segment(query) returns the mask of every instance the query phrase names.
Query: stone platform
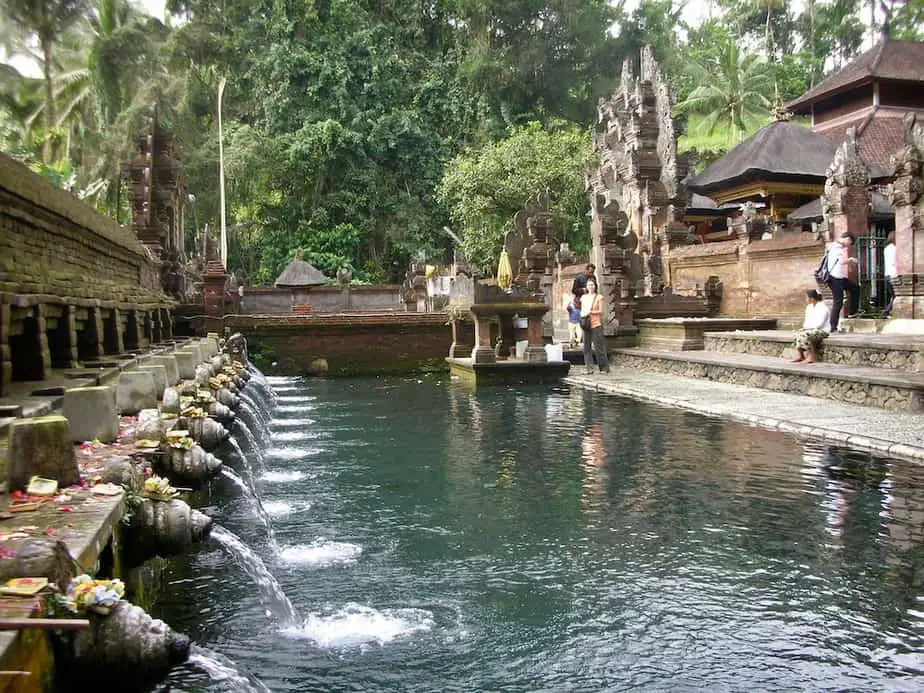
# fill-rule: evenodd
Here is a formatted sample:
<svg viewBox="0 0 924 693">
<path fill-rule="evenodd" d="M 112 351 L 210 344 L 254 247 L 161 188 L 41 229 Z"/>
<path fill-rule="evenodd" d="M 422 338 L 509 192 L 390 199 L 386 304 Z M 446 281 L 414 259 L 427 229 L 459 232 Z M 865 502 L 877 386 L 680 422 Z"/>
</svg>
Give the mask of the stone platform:
<svg viewBox="0 0 924 693">
<path fill-rule="evenodd" d="M 567 361 L 528 362 L 524 360 L 513 359 L 491 363 L 476 363 L 470 358 L 450 358 L 445 359 L 450 369 L 450 375 L 466 385 L 475 386 L 525 384 L 548 384 L 557 383 L 568 374 L 571 364 Z"/>
<path fill-rule="evenodd" d="M 822 359 L 825 363 L 919 373 L 924 372 L 924 335 L 912 335 L 869 333 L 844 333 L 838 332 L 827 338 L 823 344 Z M 729 353 L 742 353 L 790 359 L 795 355 L 793 344 L 795 332 L 791 331 L 772 330 L 747 332 L 710 332 L 705 335 L 705 349 L 710 352 Z"/>
<path fill-rule="evenodd" d="M 832 401 L 822 402 L 813 397 L 774 391 L 761 390 L 748 386 L 683 377 L 666 377 L 656 372 L 642 372 L 632 369 L 615 367 L 606 375 L 571 375 L 563 382 L 603 393 L 689 410 L 707 416 L 718 417 L 835 446 L 845 446 L 862 451 L 924 463 L 924 414 L 885 411 L 881 409 Z"/>
<path fill-rule="evenodd" d="M 637 348 L 611 350 L 610 359 L 613 365 L 638 371 L 657 372 L 678 376 L 692 377 L 765 389 L 806 395 L 854 404 L 877 407 L 893 411 L 916 412 L 924 411 L 924 374 L 892 371 L 880 368 L 866 368 L 828 363 L 794 364 L 785 359 L 753 353 L 693 352 L 681 352 Z"/>
<path fill-rule="evenodd" d="M 637 320 L 635 324 L 638 330 L 637 343 L 639 347 L 679 351 L 688 350 L 699 350 L 704 348 L 704 336 L 706 332 L 721 331 L 770 330 L 776 328 L 776 320 L 771 318 L 682 318 L 650 319 Z"/>
</svg>

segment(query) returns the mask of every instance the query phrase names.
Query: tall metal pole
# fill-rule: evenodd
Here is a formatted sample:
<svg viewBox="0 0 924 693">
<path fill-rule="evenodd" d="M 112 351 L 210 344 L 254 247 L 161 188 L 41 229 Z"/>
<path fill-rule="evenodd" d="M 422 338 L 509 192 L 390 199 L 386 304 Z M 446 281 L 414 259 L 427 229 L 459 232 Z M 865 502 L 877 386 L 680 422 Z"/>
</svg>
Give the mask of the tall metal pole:
<svg viewBox="0 0 924 693">
<path fill-rule="evenodd" d="M 228 243 L 226 225 L 225 182 L 223 154 L 222 100 L 224 90 L 226 83 L 226 78 L 222 77 L 219 83 L 218 92 L 218 114 L 220 185 L 220 247 L 221 261 L 225 268 L 227 268 Z"/>
</svg>

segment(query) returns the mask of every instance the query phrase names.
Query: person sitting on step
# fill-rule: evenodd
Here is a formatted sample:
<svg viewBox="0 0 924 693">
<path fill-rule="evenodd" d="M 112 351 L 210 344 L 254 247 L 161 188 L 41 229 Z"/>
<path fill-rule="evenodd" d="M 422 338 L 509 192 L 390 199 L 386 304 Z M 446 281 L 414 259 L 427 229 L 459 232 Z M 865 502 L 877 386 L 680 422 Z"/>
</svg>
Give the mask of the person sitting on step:
<svg viewBox="0 0 924 693">
<path fill-rule="evenodd" d="M 829 336 L 831 315 L 830 311 L 821 294 L 815 289 L 806 290 L 806 304 L 805 315 L 802 328 L 796 335 L 795 340 L 796 357 L 792 361 L 796 363 L 803 362 L 808 364 L 815 363 L 819 356 L 820 348 L 824 340 Z"/>
</svg>

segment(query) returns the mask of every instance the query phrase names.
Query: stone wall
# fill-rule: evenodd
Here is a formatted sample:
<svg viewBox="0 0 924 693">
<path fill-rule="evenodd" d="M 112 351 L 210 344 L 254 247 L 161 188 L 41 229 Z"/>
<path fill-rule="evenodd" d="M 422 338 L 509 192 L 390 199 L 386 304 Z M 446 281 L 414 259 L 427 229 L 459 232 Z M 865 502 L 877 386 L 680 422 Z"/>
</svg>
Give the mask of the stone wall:
<svg viewBox="0 0 924 693">
<path fill-rule="evenodd" d="M 353 375 L 415 372 L 446 369 L 445 358 L 448 354 L 452 338 L 447 316 L 442 313 L 397 313 L 369 315 L 355 314 L 272 316 L 237 315 L 224 317 L 223 329 L 242 333 L 248 340 L 251 356 L 267 373 L 291 375 L 310 374 Z"/>
<path fill-rule="evenodd" d="M 804 290 L 817 287 L 813 275 L 824 251 L 824 242 L 807 233 L 802 234 L 794 233 L 767 240 L 747 241 L 732 240 L 672 249 L 668 258 L 674 292 L 692 292 L 698 286 L 703 286 L 710 276 L 717 276 L 722 283 L 723 293 L 718 316 L 757 316 L 800 315 L 804 309 Z"/>
<path fill-rule="evenodd" d="M 39 381 L 47 378 L 52 368 L 75 368 L 83 361 L 140 347 L 169 335 L 173 325 L 169 314 L 172 301 L 160 291 L 159 267 L 130 232 L 18 163 L 0 153 L 0 396 L 4 396 L 14 380 Z"/>
<path fill-rule="evenodd" d="M 401 300 L 400 285 L 373 285 L 369 286 L 352 286 L 346 292 L 338 286 L 328 286 L 312 288 L 308 294 L 308 301 L 313 312 L 363 311 L 404 310 L 404 304 Z M 272 287 L 245 287 L 244 295 L 241 304 L 241 312 L 249 314 L 268 314 L 291 313 L 291 294 L 289 290 Z"/>
</svg>

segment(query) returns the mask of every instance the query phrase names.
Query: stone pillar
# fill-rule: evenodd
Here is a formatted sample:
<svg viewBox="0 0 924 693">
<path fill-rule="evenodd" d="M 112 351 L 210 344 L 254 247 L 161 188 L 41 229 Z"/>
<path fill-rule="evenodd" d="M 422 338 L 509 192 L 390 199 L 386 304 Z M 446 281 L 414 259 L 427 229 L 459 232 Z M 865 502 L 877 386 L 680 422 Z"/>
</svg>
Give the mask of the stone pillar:
<svg viewBox="0 0 924 693">
<path fill-rule="evenodd" d="M 53 368 L 73 368 L 77 367 L 78 357 L 76 339 L 76 309 L 72 306 L 54 303 L 45 305 L 46 333 Z"/>
<path fill-rule="evenodd" d="M 138 319 L 138 312 L 135 308 L 122 312 L 122 315 L 125 319 L 125 327 L 123 331 L 123 341 L 124 347 L 128 350 L 137 350 L 142 347 L 141 338 L 141 326 Z"/>
<path fill-rule="evenodd" d="M 493 311 L 487 312 L 483 311 L 478 305 L 472 305 L 471 310 L 474 319 L 475 331 L 475 346 L 472 350 L 471 357 L 475 364 L 496 363 L 494 348 L 493 350 L 491 343 L 491 321 L 493 317 Z"/>
<path fill-rule="evenodd" d="M 924 319 L 924 123 L 917 121 L 918 116 L 908 113 L 903 120 L 905 145 L 891 158 L 896 172 L 889 188 L 889 200 L 895 208 L 895 229 L 897 264 L 897 277 L 893 282 L 896 296 L 891 314 L 894 318 L 911 319 Z"/>
<path fill-rule="evenodd" d="M 594 246 L 593 251 L 599 284 L 598 291 L 605 298 L 603 320 L 605 336 L 617 335 L 620 328 L 629 328 L 633 326 L 635 295 L 634 285 L 643 277 L 642 258 L 636 253 L 639 243 L 637 235 L 628 231 L 628 218 L 614 203 L 608 204 L 598 198 L 595 203 L 591 229 Z"/>
<path fill-rule="evenodd" d="M 12 381 L 12 360 L 9 339 L 11 331 L 11 306 L 0 297 L 0 397 L 5 396 Z"/>
<path fill-rule="evenodd" d="M 106 355 L 118 355 L 124 353 L 123 329 L 120 310 L 112 307 L 109 311 L 109 318 L 103 320 L 103 342 Z"/>
<path fill-rule="evenodd" d="M 834 240 L 849 231 L 858 236 L 865 235 L 868 231 L 868 215 L 870 199 L 868 189 L 870 179 L 868 166 L 860 155 L 859 148 L 855 138 L 855 130 L 851 127 L 847 132 L 847 139 L 840 145 L 831 164 L 828 168 L 822 204 L 823 212 Z"/>
<path fill-rule="evenodd" d="M 203 275 L 203 290 L 204 311 L 206 315 L 213 317 L 220 317 L 224 315 L 224 305 L 225 289 L 229 275 L 219 263 L 210 263 L 210 270 Z"/>
<path fill-rule="evenodd" d="M 8 482 L 10 491 L 24 490 L 33 475 L 56 480 L 62 488 L 79 482 L 79 471 L 71 438 L 68 421 L 64 416 L 51 415 L 42 417 L 15 420 L 10 427 L 10 436 Z"/>
<path fill-rule="evenodd" d="M 37 339 L 39 354 L 39 360 L 41 364 L 41 380 L 46 379 L 49 375 L 52 368 L 52 362 L 47 335 L 47 320 L 45 314 L 45 307 L 42 303 L 35 306 L 35 314 L 37 329 L 38 330 Z"/>
<path fill-rule="evenodd" d="M 465 358 L 469 357 L 474 346 L 474 325 L 463 318 L 455 318 L 451 320 L 452 336 L 453 341 L 450 347 L 449 354 L 449 358 Z"/>
<path fill-rule="evenodd" d="M 520 310 L 521 317 L 526 317 L 527 321 L 527 335 L 528 345 L 523 359 L 528 362 L 537 363 L 545 362 L 548 360 L 544 344 L 543 331 L 543 316 L 548 310 L 547 306 L 543 306 L 533 310 Z"/>
<path fill-rule="evenodd" d="M 119 419 L 116 407 L 116 391 L 114 387 L 100 386 L 96 387 L 76 388 L 65 390 L 62 408 L 62 412 L 69 422 L 71 441 L 78 442 L 96 440 L 107 443 L 115 439 L 119 432 Z"/>
<path fill-rule="evenodd" d="M 78 335 L 78 358 L 82 361 L 92 361 L 101 358 L 104 354 L 104 333 L 103 322 L 100 307 L 87 307 L 86 312 L 86 317 L 83 323 L 83 328 Z"/>
</svg>

